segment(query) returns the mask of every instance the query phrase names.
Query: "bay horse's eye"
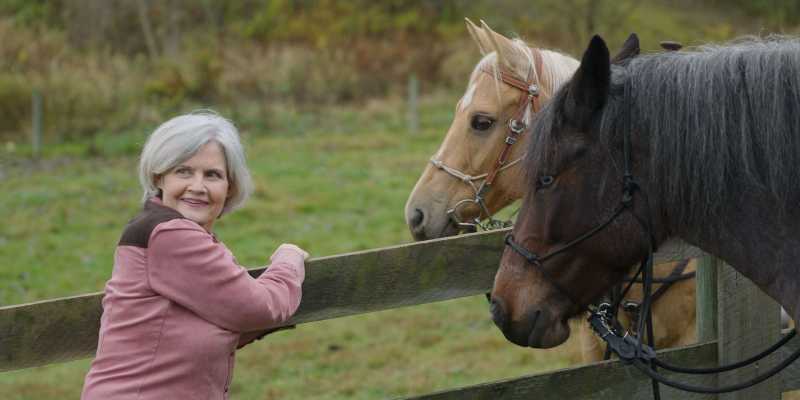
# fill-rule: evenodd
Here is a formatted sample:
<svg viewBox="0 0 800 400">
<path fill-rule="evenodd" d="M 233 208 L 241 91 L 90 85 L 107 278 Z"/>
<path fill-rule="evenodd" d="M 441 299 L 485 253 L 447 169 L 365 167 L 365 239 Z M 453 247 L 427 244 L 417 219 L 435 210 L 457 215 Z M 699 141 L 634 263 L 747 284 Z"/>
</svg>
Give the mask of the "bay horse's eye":
<svg viewBox="0 0 800 400">
<path fill-rule="evenodd" d="M 540 176 L 537 180 L 536 189 L 543 189 L 548 187 L 553 184 L 554 180 L 554 177 L 550 175 L 542 175 L 544 176 Z"/>
<path fill-rule="evenodd" d="M 473 116 L 471 122 L 471 127 L 476 130 L 481 131 L 485 131 L 489 129 L 493 126 L 495 121 L 493 118 L 483 115 L 478 114 Z"/>
</svg>

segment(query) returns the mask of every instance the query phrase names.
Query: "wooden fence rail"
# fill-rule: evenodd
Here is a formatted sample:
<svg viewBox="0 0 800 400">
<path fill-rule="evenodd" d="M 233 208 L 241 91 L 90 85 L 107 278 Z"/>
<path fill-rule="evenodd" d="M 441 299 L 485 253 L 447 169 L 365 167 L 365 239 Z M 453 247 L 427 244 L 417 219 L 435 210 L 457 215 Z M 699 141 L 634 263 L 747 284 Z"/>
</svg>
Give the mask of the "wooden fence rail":
<svg viewBox="0 0 800 400">
<path fill-rule="evenodd" d="M 503 237 L 509 230 L 500 230 L 308 260 L 303 301 L 297 313 L 286 325 L 297 324 L 474 295 L 490 290 L 503 247 Z M 78 296 L 0 308 L 0 372 L 89 357 L 95 354 L 101 311 L 101 292 Z M 728 268 L 712 262 L 703 264 L 698 275 L 712 280 L 700 279 L 699 296 L 708 298 L 697 307 L 704 319 L 716 320 L 716 309 L 733 309 L 719 323 L 721 331 L 716 341 L 716 324 L 699 321 L 703 344 L 662 352 L 668 361 L 686 365 L 716 365 L 721 360 L 734 361 L 754 353 L 764 346 L 752 347 L 778 335 L 774 323 L 780 309 Z M 485 399 L 492 398 L 515 399 L 530 398 L 551 399 L 649 398 L 649 382 L 641 373 L 617 361 L 602 363 L 422 396 L 416 399 Z M 782 391 L 800 388 L 800 369 L 792 367 L 765 387 L 747 393 L 751 398 L 772 399 Z M 670 241 L 656 255 L 656 263 L 703 255 L 700 251 L 679 241 Z M 693 395 L 666 389 L 663 398 L 688 399 L 716 397 Z M 760 315 L 767 328 L 755 330 L 747 321 Z M 692 378 L 688 381 L 697 384 L 714 384 L 719 377 Z M 717 287 L 712 278 L 725 275 Z M 745 376 L 759 370 L 757 366 L 739 376 Z M 258 276 L 264 269 L 253 269 L 250 273 Z M 727 395 L 720 398 L 745 398 Z"/>
</svg>

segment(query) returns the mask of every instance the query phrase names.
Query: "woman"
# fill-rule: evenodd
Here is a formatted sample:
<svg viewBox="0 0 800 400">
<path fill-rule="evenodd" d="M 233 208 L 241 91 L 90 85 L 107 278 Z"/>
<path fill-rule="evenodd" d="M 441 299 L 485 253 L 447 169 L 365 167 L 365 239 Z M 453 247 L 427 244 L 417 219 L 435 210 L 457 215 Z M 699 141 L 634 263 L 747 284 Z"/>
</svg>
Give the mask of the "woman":
<svg viewBox="0 0 800 400">
<path fill-rule="evenodd" d="M 232 254 L 211 232 L 217 218 L 241 206 L 250 194 L 252 185 L 237 130 L 230 122 L 213 113 L 203 112 L 176 117 L 159 126 L 145 144 L 140 161 L 139 176 L 144 192 L 144 210 L 125 227 L 116 250 L 112 278 L 106 283 L 97 353 L 85 380 L 82 399 L 226 399 L 231 380 L 235 350 L 289 319 L 299 306 L 306 252 L 294 245 L 283 244 L 271 255 L 271 267 L 258 278 L 253 278 L 237 264 Z"/>
</svg>

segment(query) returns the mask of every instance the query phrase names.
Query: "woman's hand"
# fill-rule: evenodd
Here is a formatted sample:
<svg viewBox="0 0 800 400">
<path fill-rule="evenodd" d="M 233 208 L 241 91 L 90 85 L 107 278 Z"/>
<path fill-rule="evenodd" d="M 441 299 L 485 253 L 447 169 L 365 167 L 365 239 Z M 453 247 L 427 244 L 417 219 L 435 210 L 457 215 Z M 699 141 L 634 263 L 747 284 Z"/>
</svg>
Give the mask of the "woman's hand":
<svg viewBox="0 0 800 400">
<path fill-rule="evenodd" d="M 290 250 L 302 255 L 304 261 L 308 259 L 310 254 L 296 245 L 292 244 L 285 243 L 283 244 L 282 244 L 275 250 L 274 254 L 277 253 L 282 250 Z"/>
</svg>

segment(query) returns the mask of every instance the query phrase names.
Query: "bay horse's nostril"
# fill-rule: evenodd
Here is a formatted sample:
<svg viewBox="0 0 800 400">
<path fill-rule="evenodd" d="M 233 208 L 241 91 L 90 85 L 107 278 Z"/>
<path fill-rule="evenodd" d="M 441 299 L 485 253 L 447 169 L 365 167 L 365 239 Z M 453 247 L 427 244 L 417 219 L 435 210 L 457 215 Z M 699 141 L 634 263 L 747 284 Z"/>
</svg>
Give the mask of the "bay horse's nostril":
<svg viewBox="0 0 800 400">
<path fill-rule="evenodd" d="M 506 322 L 506 316 L 502 302 L 497 299 L 493 297 L 490 301 L 490 311 L 492 319 L 496 326 L 502 330 L 506 329 L 505 328 Z"/>
<path fill-rule="evenodd" d="M 409 220 L 412 229 L 418 228 L 422 223 L 424 219 L 424 214 L 420 209 L 416 208 L 415 208 L 411 218 L 410 221 Z"/>
</svg>

